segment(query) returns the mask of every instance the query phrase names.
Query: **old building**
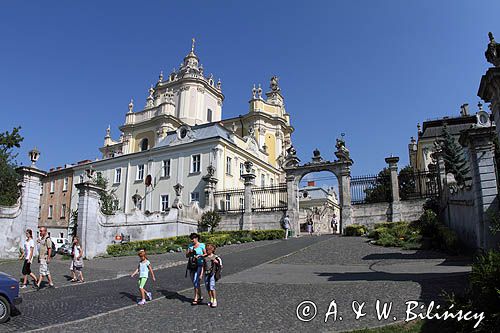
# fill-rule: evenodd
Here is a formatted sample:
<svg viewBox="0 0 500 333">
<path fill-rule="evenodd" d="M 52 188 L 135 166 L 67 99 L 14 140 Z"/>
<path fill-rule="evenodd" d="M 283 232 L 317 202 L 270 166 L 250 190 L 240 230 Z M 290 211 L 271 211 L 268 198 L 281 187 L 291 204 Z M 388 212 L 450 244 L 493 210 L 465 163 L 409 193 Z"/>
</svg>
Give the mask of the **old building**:
<svg viewBox="0 0 500 333">
<path fill-rule="evenodd" d="M 299 189 L 300 224 L 302 232 L 306 230 L 306 223 L 308 218 L 313 219 L 314 231 L 316 233 L 332 233 L 331 223 L 334 213 L 340 221 L 340 207 L 337 194 L 334 188 L 326 188 L 319 186 L 318 187 L 314 181 L 309 181 L 306 186 Z"/>
<path fill-rule="evenodd" d="M 89 169 L 99 173 L 108 180 L 109 188 L 115 193 L 117 209 L 127 214 L 137 210 L 145 212 L 165 212 L 171 207 L 178 193 L 180 202 L 187 204 L 197 202 L 200 207 L 205 207 L 205 182 L 203 178 L 209 166 L 214 167 L 214 176 L 217 180 L 215 190 L 242 189 L 245 183 L 240 176 L 244 171 L 244 161 L 252 161 L 257 186 L 271 186 L 284 182 L 284 174 L 280 164 L 290 146 L 292 129 L 290 118 L 285 109 L 283 96 L 276 77 L 271 77 L 270 88 L 263 99 L 261 86 L 253 88 L 248 112 L 237 118 L 222 119 L 222 105 L 224 98 L 221 81 L 214 82 L 213 75 L 206 75 L 195 50 L 194 39 L 191 49 L 179 68 L 165 77 L 161 73 L 155 86 L 149 89 L 146 105 L 140 111 L 134 111 L 135 106 L 131 100 L 117 141 L 112 139 L 109 126 L 106 132 L 101 160 L 73 167 L 74 177 L 78 183 L 86 179 Z M 76 208 L 78 199 L 73 198 L 72 207 Z"/>
</svg>

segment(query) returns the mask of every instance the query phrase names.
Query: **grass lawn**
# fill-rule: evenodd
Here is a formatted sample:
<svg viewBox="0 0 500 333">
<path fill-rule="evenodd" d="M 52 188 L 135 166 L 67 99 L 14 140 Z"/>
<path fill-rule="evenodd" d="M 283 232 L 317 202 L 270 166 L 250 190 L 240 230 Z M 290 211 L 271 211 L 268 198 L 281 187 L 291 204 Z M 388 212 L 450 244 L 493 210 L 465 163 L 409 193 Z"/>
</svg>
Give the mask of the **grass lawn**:
<svg viewBox="0 0 500 333">
<path fill-rule="evenodd" d="M 350 333 L 416 333 L 423 332 L 422 328 L 425 322 L 421 320 L 417 320 L 419 321 L 414 321 L 407 323 L 394 324 L 376 328 L 356 330 L 354 331 L 350 331 Z"/>
</svg>

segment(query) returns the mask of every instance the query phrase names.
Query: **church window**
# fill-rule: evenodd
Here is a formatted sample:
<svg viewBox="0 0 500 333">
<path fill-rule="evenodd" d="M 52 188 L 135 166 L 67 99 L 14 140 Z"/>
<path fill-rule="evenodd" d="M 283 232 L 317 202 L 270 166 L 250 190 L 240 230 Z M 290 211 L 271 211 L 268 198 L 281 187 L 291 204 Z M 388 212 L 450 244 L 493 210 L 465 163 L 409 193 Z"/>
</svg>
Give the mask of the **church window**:
<svg viewBox="0 0 500 333">
<path fill-rule="evenodd" d="M 136 180 L 143 180 L 144 178 L 144 165 L 138 165 L 137 168 Z"/>
<path fill-rule="evenodd" d="M 207 120 L 208 122 L 212 122 L 212 111 L 211 109 L 207 109 Z"/>
<path fill-rule="evenodd" d="M 170 163 L 171 165 L 170 159 L 166 160 L 163 160 L 162 163 L 162 177 L 169 177 L 170 175 Z"/>
<path fill-rule="evenodd" d="M 149 143 L 147 138 L 144 138 L 141 142 L 141 151 L 145 151 L 149 149 Z"/>
<path fill-rule="evenodd" d="M 117 168 L 116 170 L 115 168 L 115 176 L 114 183 L 116 184 L 121 183 L 121 168 Z"/>
<path fill-rule="evenodd" d="M 199 173 L 201 168 L 201 157 L 198 153 L 197 155 L 192 155 L 191 158 L 191 173 Z"/>
<path fill-rule="evenodd" d="M 167 195 L 161 195 L 160 198 L 160 202 L 161 210 L 162 212 L 166 212 L 168 210 L 169 204 L 169 196 Z"/>
</svg>

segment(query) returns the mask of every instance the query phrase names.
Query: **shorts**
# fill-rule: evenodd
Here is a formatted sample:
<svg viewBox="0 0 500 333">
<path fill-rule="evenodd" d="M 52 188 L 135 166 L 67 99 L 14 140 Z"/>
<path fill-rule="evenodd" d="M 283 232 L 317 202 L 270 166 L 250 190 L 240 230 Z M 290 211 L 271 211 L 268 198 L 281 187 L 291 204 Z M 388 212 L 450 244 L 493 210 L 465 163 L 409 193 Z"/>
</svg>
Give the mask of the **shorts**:
<svg viewBox="0 0 500 333">
<path fill-rule="evenodd" d="M 140 277 L 138 281 L 138 285 L 140 289 L 144 289 L 146 283 L 148 279 L 147 277 Z"/>
<path fill-rule="evenodd" d="M 215 278 L 215 274 L 211 274 L 213 275 L 207 276 L 205 278 L 205 284 L 207 291 L 212 291 L 216 290 L 215 285 L 216 283 Z"/>
<path fill-rule="evenodd" d="M 30 275 L 32 273 L 31 268 L 31 264 L 28 260 L 24 260 L 23 266 L 22 269 L 22 274 L 25 275 Z"/>
<path fill-rule="evenodd" d="M 50 274 L 50 273 L 47 261 L 43 259 L 40 259 L 40 265 L 39 269 L 40 275 L 45 276 L 51 275 Z"/>
<path fill-rule="evenodd" d="M 201 274 L 203 266 L 199 265 L 196 271 L 190 271 L 190 274 L 191 278 L 194 288 L 200 288 L 200 282 Z"/>
</svg>

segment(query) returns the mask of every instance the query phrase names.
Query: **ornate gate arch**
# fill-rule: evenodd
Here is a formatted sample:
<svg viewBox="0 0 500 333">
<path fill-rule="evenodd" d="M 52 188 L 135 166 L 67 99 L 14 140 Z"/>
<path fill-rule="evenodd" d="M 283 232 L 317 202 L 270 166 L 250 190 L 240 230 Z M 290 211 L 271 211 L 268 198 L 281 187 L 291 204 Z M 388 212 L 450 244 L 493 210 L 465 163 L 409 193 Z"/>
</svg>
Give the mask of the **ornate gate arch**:
<svg viewBox="0 0 500 333">
<path fill-rule="evenodd" d="M 286 173 L 286 177 L 288 198 L 288 205 L 287 214 L 290 218 L 292 230 L 295 230 L 296 236 L 300 232 L 299 215 L 299 184 L 302 178 L 309 173 L 316 172 L 327 171 L 333 173 L 337 178 L 339 186 L 339 194 L 341 214 L 339 228 L 342 233 L 344 227 L 352 223 L 351 190 L 350 191 L 351 167 L 353 161 L 343 139 L 337 139 L 335 155 L 337 159 L 333 161 L 324 160 L 321 156 L 320 152 L 317 148 L 313 153 L 312 161 L 301 165 L 300 160 L 297 156 L 293 145 L 287 151 L 287 155 L 283 163 L 283 168 Z"/>
</svg>

